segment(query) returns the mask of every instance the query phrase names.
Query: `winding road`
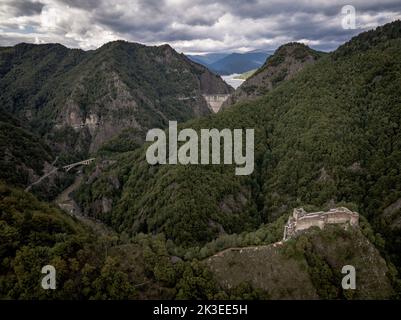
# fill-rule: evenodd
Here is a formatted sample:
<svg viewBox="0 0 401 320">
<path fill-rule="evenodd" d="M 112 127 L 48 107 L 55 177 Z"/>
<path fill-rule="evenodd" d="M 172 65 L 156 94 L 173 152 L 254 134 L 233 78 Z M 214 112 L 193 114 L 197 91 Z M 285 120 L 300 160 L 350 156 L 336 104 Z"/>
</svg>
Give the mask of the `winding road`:
<svg viewBox="0 0 401 320">
<path fill-rule="evenodd" d="M 81 209 L 75 201 L 71 196 L 72 193 L 79 188 L 83 180 L 83 174 L 78 174 L 73 184 L 67 188 L 56 198 L 55 203 L 64 211 L 72 216 L 73 216 L 92 229 L 99 235 L 106 236 L 115 236 L 116 234 L 114 231 L 99 220 L 85 216 L 82 213 Z"/>
</svg>

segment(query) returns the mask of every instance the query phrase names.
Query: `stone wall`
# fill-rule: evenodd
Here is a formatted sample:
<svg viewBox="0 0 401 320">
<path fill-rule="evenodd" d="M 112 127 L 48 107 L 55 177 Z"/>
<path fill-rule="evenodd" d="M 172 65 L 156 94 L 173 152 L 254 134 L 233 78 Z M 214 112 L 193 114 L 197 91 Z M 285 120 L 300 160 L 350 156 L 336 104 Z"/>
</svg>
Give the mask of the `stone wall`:
<svg viewBox="0 0 401 320">
<path fill-rule="evenodd" d="M 355 226 L 359 225 L 359 214 L 351 211 L 343 206 L 339 208 L 331 209 L 326 212 L 320 212 L 308 213 L 302 208 L 298 208 L 293 210 L 293 215 L 289 217 L 288 221 L 284 228 L 283 240 L 287 240 L 295 235 L 301 231 L 316 226 L 322 229 L 328 224 L 339 224 Z"/>
</svg>

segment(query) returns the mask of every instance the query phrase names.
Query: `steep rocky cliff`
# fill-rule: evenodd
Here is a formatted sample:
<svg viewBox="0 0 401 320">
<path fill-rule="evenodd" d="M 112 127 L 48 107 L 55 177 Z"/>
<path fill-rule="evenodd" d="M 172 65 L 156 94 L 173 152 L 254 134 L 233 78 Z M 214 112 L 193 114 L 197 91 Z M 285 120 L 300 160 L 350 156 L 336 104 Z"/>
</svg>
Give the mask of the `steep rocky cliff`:
<svg viewBox="0 0 401 320">
<path fill-rule="evenodd" d="M 103 143 L 120 134 L 126 129 L 131 129 L 143 136 L 146 130 L 153 127 L 163 127 L 171 120 L 182 121 L 211 113 L 203 94 L 227 94 L 233 90 L 219 77 L 175 51 L 168 45 L 153 47 L 120 41 L 116 41 L 105 45 L 94 51 L 71 50 L 57 44 L 39 45 L 24 44 L 0 49 L 0 104 L 8 111 L 32 124 L 37 133 L 45 138 L 57 152 L 62 152 L 76 158 L 84 158 L 87 153 L 96 151 Z"/>
</svg>

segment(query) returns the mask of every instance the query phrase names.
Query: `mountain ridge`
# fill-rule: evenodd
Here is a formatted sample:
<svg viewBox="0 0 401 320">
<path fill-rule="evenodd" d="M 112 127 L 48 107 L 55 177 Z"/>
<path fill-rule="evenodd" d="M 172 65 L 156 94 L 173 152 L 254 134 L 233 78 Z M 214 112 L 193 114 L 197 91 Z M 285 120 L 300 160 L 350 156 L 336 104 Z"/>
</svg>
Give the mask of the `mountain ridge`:
<svg viewBox="0 0 401 320">
<path fill-rule="evenodd" d="M 8 112 L 30 124 L 34 131 L 45 139 L 56 153 L 63 153 L 67 162 L 86 158 L 88 154 L 99 149 L 102 144 L 119 135 L 126 129 L 133 130 L 144 140 L 145 131 L 153 127 L 167 126 L 168 120 L 182 121 L 211 113 L 210 108 L 202 94 L 229 93 L 233 91 L 220 77 L 176 52 L 168 45 L 153 47 L 122 41 L 115 41 L 104 45 L 96 50 L 85 51 L 78 49 L 69 49 L 59 44 L 20 44 L 13 47 L 0 48 L 0 105 Z"/>
<path fill-rule="evenodd" d="M 222 109 L 241 101 L 248 101 L 264 95 L 283 82 L 292 78 L 306 66 L 314 63 L 320 58 L 326 54 L 322 52 L 316 51 L 301 43 L 289 43 L 279 47 L 272 56 L 268 57 L 264 64 L 259 68 L 236 89 L 223 104 Z"/>
</svg>

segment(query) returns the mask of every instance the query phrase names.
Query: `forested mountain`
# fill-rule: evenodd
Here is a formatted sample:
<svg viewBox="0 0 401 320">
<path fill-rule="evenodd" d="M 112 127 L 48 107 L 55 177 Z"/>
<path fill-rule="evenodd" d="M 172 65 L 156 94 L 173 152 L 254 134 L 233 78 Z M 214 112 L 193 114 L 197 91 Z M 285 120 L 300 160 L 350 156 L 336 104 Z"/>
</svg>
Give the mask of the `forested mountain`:
<svg viewBox="0 0 401 320">
<path fill-rule="evenodd" d="M 233 93 L 230 96 L 223 104 L 223 109 L 240 101 L 248 101 L 264 95 L 284 81 L 289 80 L 306 66 L 315 63 L 325 53 L 316 51 L 300 43 L 289 43 L 278 48 L 272 56 L 268 57 L 265 63 L 255 72 Z"/>
<path fill-rule="evenodd" d="M 57 153 L 63 153 L 75 159 L 82 159 L 90 152 L 96 151 L 105 142 L 121 133 L 126 129 L 130 129 L 143 139 L 144 132 L 153 127 L 164 127 L 169 120 L 183 121 L 211 112 L 201 94 L 229 93 L 233 90 L 218 77 L 202 66 L 177 53 L 169 46 L 152 47 L 120 41 L 116 41 L 105 45 L 94 51 L 71 50 L 58 44 L 39 45 L 23 44 L 12 47 L 0 48 L 0 104 L 2 108 L 30 124 L 37 134 L 45 138 Z"/>
<path fill-rule="evenodd" d="M 38 176 L 42 175 L 45 163 L 50 163 L 53 157 L 50 148 L 38 137 L 31 133 L 29 128 L 24 128 L 20 121 L 7 112 L 0 109 L 0 151 L 2 155 L 0 162 L 0 178 L 10 184 L 17 186 L 25 186 L 32 182 Z M 16 168 L 13 170 L 9 169 Z"/>
<path fill-rule="evenodd" d="M 90 224 L 83 223 L 48 204 L 37 200 L 33 195 L 18 189 L 9 187 L 0 182 L 0 300 L 9 299 L 35 300 L 51 299 L 55 300 L 110 299 L 254 299 L 265 297 L 263 291 L 242 285 L 227 289 L 221 287 L 205 264 L 198 261 L 171 256 L 171 247 L 163 235 L 154 236 L 142 234 L 130 239 L 125 233 L 119 234 L 98 233 Z M 56 268 L 57 275 L 56 290 L 43 290 L 38 279 L 44 278 L 40 268 L 49 264 Z"/>
<path fill-rule="evenodd" d="M 358 36 L 332 53 L 321 58 L 315 63 L 255 101 L 238 104 L 218 114 L 187 123 L 182 127 L 201 128 L 255 128 L 255 149 L 256 169 L 250 177 L 234 176 L 234 166 L 226 165 L 201 166 L 165 165 L 150 166 L 145 159 L 145 148 L 120 155 L 115 164 L 90 177 L 77 196 L 86 213 L 101 219 L 119 231 L 154 233 L 164 232 L 169 239 L 184 246 L 203 244 L 223 234 L 237 233 L 257 228 L 260 224 L 274 221 L 295 207 L 308 205 L 312 208 L 326 208 L 345 203 L 369 219 L 380 238 L 384 239 L 383 249 L 400 269 L 400 215 L 399 202 L 401 191 L 401 132 L 400 93 L 401 87 L 401 22 L 397 21 Z M 113 203 L 111 211 L 105 211 L 92 204 L 107 198 Z"/>
<path fill-rule="evenodd" d="M 323 232 L 314 231 L 279 247 L 272 245 L 260 247 L 256 252 L 254 248 L 245 249 L 243 254 L 232 250 L 203 260 L 217 251 L 220 242 L 208 244 L 199 251 L 180 252 L 162 235 L 138 235 L 130 239 L 126 233 L 117 234 L 100 232 L 50 205 L 39 201 L 30 194 L 0 183 L 0 293 L 0 299 L 66 299 L 270 299 L 318 298 L 331 299 L 394 298 L 393 280 L 394 272 L 387 276 L 388 268 L 370 241 L 376 241 L 366 222 L 362 222 L 360 231 L 333 227 Z M 282 220 L 251 233 L 246 233 L 223 240 L 228 244 L 237 245 L 271 243 L 282 232 Z M 341 277 L 338 266 L 350 261 L 356 265 L 363 276 L 358 283 L 358 290 L 351 292 L 339 289 L 336 284 Z M 57 268 L 57 290 L 43 290 L 38 280 L 42 278 L 41 267 L 49 264 Z M 244 273 L 243 263 L 252 263 L 253 268 Z M 333 247 L 333 239 L 341 239 Z M 267 270 L 276 270 L 272 274 Z M 253 281 L 261 277 L 261 281 Z"/>
<path fill-rule="evenodd" d="M 368 234 L 357 229 L 345 230 L 340 227 L 331 225 L 323 231 L 311 230 L 292 241 L 270 245 L 261 245 L 243 248 L 239 250 L 226 250 L 207 259 L 206 263 L 215 275 L 216 279 L 225 289 L 238 286 L 244 283 L 248 283 L 254 288 L 263 291 L 269 299 L 387 299 L 395 297 L 391 272 L 375 246 L 367 240 Z M 357 290 L 344 290 L 338 285 L 344 276 L 341 272 L 342 266 L 351 264 L 357 268 L 358 278 Z"/>
<path fill-rule="evenodd" d="M 58 45 L 23 45 L 0 49 L 0 104 L 4 111 L 0 121 L 3 137 L 0 147 L 4 151 L 0 187 L 0 299 L 135 299 L 139 298 L 180 299 L 273 299 L 308 298 L 337 299 L 400 298 L 401 294 L 401 96 L 401 20 L 358 35 L 330 54 L 322 55 L 298 44 L 284 46 L 257 73 L 270 75 L 258 83 L 257 98 L 246 99 L 216 114 L 210 114 L 201 94 L 228 93 L 232 91 L 220 78 L 167 46 L 150 47 L 118 41 L 93 51 L 70 50 Z M 235 176 L 235 165 L 150 165 L 146 160 L 147 144 L 143 145 L 143 136 L 149 127 L 166 127 L 168 120 L 180 120 L 179 128 L 255 129 L 255 170 L 250 176 Z M 27 173 L 9 174 L 16 164 L 37 175 L 43 171 L 42 163 L 52 161 L 57 153 L 72 151 L 71 159 L 94 153 L 96 161 L 84 169 L 83 182 L 73 195 L 84 216 L 72 217 L 12 185 L 24 185 Z M 338 207 L 345 206 L 360 213 L 359 227 L 342 228 L 334 225 L 323 230 L 313 229 L 282 243 L 284 223 L 294 208 L 303 207 L 308 211 Z M 51 264 L 57 268 L 58 290 L 43 291 L 40 287 L 40 266 Z M 358 290 L 346 291 L 341 289 L 341 265 L 353 263 L 358 272 Z M 272 69 L 286 74 L 272 86 Z M 99 221 L 110 227 L 107 232 L 95 228 Z M 295 68 L 284 71 L 283 60 Z M 15 147 L 14 138 L 23 142 Z"/>
<path fill-rule="evenodd" d="M 45 140 L 33 132 L 32 128 L 15 117 L 11 114 L 0 108 L 0 180 L 5 182 L 10 185 L 17 186 L 23 188 L 32 185 L 36 182 L 44 175 L 55 169 L 53 165 L 58 159 Z M 44 183 L 32 186 L 31 190 L 44 199 L 52 199 L 71 183 L 72 179 L 68 174 L 59 171 L 49 176 Z"/>
</svg>

